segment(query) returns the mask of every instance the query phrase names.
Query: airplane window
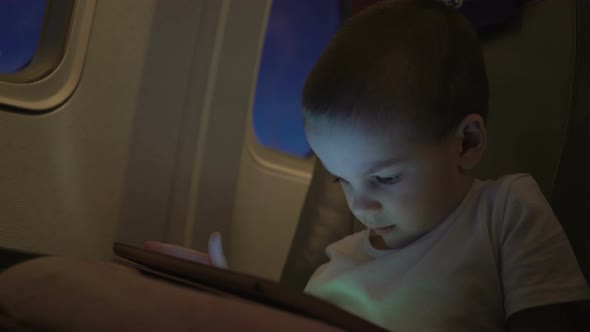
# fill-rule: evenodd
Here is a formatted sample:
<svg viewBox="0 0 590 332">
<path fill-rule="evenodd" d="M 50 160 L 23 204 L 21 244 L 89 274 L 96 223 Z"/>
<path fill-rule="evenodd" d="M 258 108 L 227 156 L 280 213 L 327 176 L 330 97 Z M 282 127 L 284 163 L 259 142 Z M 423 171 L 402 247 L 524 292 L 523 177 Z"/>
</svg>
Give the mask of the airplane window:
<svg viewBox="0 0 590 332">
<path fill-rule="evenodd" d="M 0 3 L 0 74 L 13 73 L 25 68 L 31 61 L 37 50 L 39 44 L 47 2 L 46 0 L 2 0 Z"/>
<path fill-rule="evenodd" d="M 342 0 L 297 0 L 273 0 L 271 8 L 259 70 L 253 112 L 253 121 L 254 131 L 259 143 L 266 147 L 298 157 L 310 156 L 311 150 L 305 138 L 300 108 L 300 96 L 306 76 L 321 53 L 340 26 L 342 19 Z"/>
</svg>

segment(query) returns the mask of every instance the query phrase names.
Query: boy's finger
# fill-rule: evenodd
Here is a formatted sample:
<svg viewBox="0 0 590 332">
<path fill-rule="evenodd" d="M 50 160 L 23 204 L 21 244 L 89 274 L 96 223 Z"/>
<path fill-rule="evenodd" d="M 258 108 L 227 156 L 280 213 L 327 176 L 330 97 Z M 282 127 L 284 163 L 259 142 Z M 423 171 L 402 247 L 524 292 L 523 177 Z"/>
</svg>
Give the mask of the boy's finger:
<svg viewBox="0 0 590 332">
<path fill-rule="evenodd" d="M 221 236 L 220 232 L 215 232 L 210 235 L 208 247 L 209 254 L 209 258 L 212 265 L 221 268 L 228 268 L 227 262 L 223 252 Z"/>
<path fill-rule="evenodd" d="M 144 244 L 144 249 L 179 258 L 202 264 L 209 264 L 209 258 L 207 254 L 198 251 L 175 245 L 153 241 L 149 241 Z"/>
</svg>

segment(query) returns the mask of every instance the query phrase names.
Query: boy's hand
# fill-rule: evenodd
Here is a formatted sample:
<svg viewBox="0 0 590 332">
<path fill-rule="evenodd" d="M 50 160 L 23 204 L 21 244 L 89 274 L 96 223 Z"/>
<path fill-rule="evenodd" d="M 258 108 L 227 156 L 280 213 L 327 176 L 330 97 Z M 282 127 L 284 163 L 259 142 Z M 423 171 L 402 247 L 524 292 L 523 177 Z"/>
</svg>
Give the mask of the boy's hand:
<svg viewBox="0 0 590 332">
<path fill-rule="evenodd" d="M 228 265 L 225 257 L 223 253 L 221 235 L 219 232 L 215 232 L 210 235 L 208 246 L 208 254 L 199 251 L 175 245 L 153 241 L 149 241 L 144 244 L 144 249 L 183 259 L 203 264 L 208 264 L 220 268 L 228 269 Z"/>
</svg>

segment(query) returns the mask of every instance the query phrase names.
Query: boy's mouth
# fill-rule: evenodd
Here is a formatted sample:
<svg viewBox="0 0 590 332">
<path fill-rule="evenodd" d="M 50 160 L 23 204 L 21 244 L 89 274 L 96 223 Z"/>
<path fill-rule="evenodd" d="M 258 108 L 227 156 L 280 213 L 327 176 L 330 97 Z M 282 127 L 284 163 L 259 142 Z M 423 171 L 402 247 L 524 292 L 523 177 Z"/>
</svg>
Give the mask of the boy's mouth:
<svg viewBox="0 0 590 332">
<path fill-rule="evenodd" d="M 392 232 L 395 227 L 395 225 L 390 225 L 392 226 L 380 227 L 371 229 L 377 234 L 381 236 L 385 235 L 391 232 Z"/>
</svg>

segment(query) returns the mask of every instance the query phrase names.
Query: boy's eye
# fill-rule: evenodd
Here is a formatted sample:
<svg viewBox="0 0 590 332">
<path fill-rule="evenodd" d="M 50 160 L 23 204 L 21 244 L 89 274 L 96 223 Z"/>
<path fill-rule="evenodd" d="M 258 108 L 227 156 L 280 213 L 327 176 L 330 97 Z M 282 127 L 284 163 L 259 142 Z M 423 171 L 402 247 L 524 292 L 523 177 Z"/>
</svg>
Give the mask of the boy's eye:
<svg viewBox="0 0 590 332">
<path fill-rule="evenodd" d="M 391 185 L 400 182 L 401 178 L 400 174 L 396 176 L 388 177 L 384 177 L 374 176 L 373 178 L 377 183 L 385 185 Z"/>
<path fill-rule="evenodd" d="M 347 181 L 339 177 L 334 177 L 334 182 L 339 183 L 348 183 Z"/>
</svg>

